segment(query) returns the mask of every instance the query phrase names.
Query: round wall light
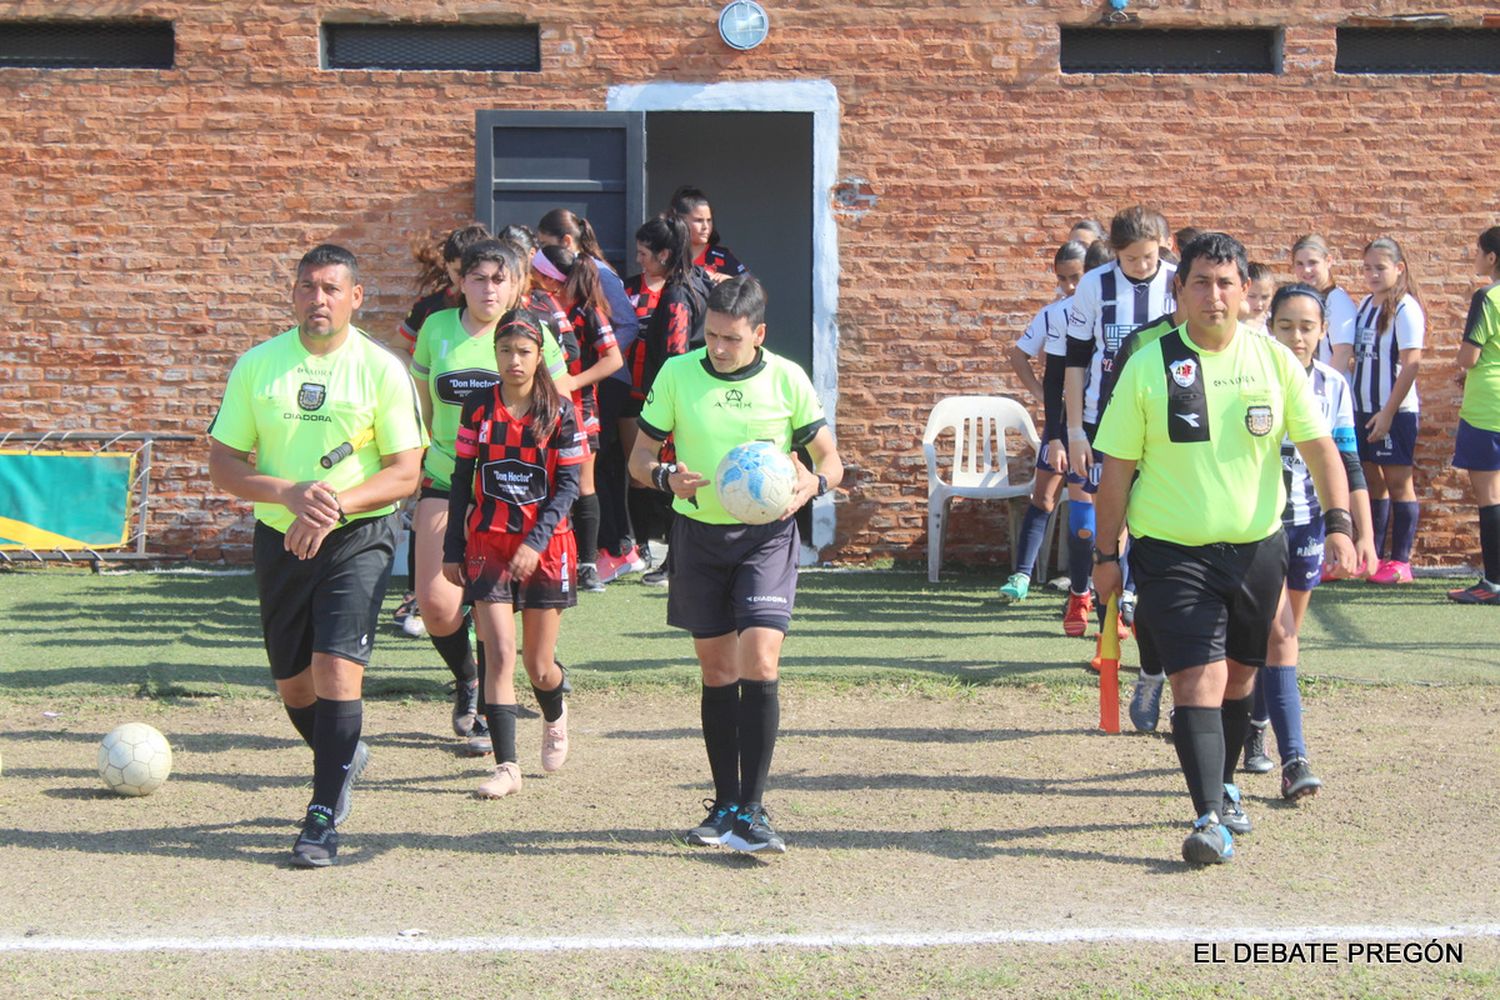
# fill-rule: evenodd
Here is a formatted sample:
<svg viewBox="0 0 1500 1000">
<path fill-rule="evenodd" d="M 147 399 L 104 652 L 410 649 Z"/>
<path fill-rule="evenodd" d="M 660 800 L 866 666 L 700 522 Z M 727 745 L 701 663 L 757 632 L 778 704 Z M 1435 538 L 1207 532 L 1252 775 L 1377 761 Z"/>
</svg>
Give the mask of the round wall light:
<svg viewBox="0 0 1500 1000">
<path fill-rule="evenodd" d="M 734 0 L 723 8 L 718 19 L 719 32 L 723 41 L 732 48 L 742 51 L 750 50 L 764 42 L 769 32 L 769 18 L 764 8 L 754 0 Z"/>
</svg>

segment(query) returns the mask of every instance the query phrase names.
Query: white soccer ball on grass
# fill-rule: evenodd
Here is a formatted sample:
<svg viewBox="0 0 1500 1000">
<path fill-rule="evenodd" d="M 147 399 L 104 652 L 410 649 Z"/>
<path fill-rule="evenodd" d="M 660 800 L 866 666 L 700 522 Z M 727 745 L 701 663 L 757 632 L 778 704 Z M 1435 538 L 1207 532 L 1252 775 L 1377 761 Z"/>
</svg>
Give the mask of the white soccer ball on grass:
<svg viewBox="0 0 1500 1000">
<path fill-rule="evenodd" d="M 719 502 L 725 511 L 742 523 L 754 525 L 765 524 L 775 520 L 783 514 L 796 492 L 798 472 L 792 457 L 772 443 L 765 441 L 751 441 L 733 448 L 720 463 L 714 477 L 715 488 Z"/>
<path fill-rule="evenodd" d="M 106 786 L 115 793 L 127 796 L 141 796 L 149 794 L 165 782 L 171 771 L 172 759 L 171 748 L 164 736 L 152 726 L 132 721 L 117 727 L 101 740 L 98 751 L 98 770 Z"/>
</svg>

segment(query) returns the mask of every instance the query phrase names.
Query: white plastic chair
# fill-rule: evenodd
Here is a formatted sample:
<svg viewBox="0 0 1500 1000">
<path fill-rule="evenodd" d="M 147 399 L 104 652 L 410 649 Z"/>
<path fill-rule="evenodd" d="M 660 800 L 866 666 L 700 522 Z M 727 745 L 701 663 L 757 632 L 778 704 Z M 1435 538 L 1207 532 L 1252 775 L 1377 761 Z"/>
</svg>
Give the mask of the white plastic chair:
<svg viewBox="0 0 1500 1000">
<path fill-rule="evenodd" d="M 928 472 L 928 560 L 929 582 L 939 580 L 950 503 L 955 497 L 978 500 L 1011 500 L 1028 498 L 1034 486 L 1035 468 L 1023 483 L 1011 483 L 1005 437 L 1007 431 L 1019 434 L 1036 452 L 1042 444 L 1026 409 L 1010 398 L 990 396 L 960 396 L 941 399 L 929 414 L 922 445 Z M 945 432 L 951 431 L 954 437 L 954 455 L 947 482 L 939 471 L 936 442 Z M 1007 510 L 1010 548 L 1014 560 L 1017 526 L 1013 511 Z"/>
</svg>

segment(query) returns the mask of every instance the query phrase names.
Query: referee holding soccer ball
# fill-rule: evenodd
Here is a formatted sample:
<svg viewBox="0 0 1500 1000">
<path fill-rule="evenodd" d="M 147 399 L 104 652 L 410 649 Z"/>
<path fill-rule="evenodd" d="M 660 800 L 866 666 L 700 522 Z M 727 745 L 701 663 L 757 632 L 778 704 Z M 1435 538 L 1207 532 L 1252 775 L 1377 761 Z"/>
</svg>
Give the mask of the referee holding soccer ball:
<svg viewBox="0 0 1500 1000">
<path fill-rule="evenodd" d="M 392 565 L 395 506 L 417 488 L 425 437 L 414 387 L 403 361 L 350 323 L 364 296 L 354 255 L 342 247 L 321 244 L 299 261 L 292 298 L 298 325 L 245 352 L 232 369 L 218 413 L 210 426 L 210 475 L 214 487 L 255 504 L 254 564 L 265 642 L 273 678 L 291 721 L 315 755 L 312 797 L 290 861 L 297 867 L 322 867 L 334 863 L 338 844 L 336 829 L 348 813 L 349 787 L 364 768 L 369 753 L 362 741 L 362 682 Z"/>
<path fill-rule="evenodd" d="M 1197 864 L 1220 863 L 1234 856 L 1233 834 L 1251 831 L 1231 775 L 1250 724 L 1255 669 L 1262 666 L 1287 564 L 1287 547 L 1280 521 L 1286 498 L 1280 447 L 1285 435 L 1295 444 L 1315 484 L 1327 535 L 1325 561 L 1330 575 L 1351 575 L 1356 563 L 1343 465 L 1303 369 L 1288 348 L 1237 323 L 1239 305 L 1248 288 L 1248 265 L 1243 245 L 1221 233 L 1206 233 L 1185 246 L 1177 273 L 1182 324 L 1132 355 L 1120 373 L 1094 444 L 1107 456 L 1098 492 L 1094 585 L 1103 600 L 1120 590 L 1121 577 L 1116 543 L 1127 520 L 1133 539 L 1130 558 L 1140 600 L 1138 623 L 1149 631 L 1172 689 L 1174 742 L 1197 816 L 1182 847 L 1183 859 Z"/>
<path fill-rule="evenodd" d="M 701 720 L 715 793 L 704 821 L 685 836 L 691 845 L 726 845 L 742 852 L 786 851 L 762 803 L 779 723 L 778 665 L 795 598 L 800 540 L 793 514 L 842 479 L 843 465 L 811 382 L 799 366 L 764 349 L 766 296 L 757 279 L 745 274 L 716 284 L 707 301 L 706 346 L 666 361 L 655 379 L 639 419 L 640 434 L 628 462 L 633 478 L 674 496 L 668 623 L 691 633 L 702 672 Z M 718 503 L 712 478 L 724 456 L 738 445 L 758 440 L 771 442 L 785 452 L 804 446 L 813 458 L 814 471 L 793 458 L 798 472 L 797 490 L 780 518 L 759 526 L 740 523 Z M 660 446 L 670 433 L 675 441 L 677 462 L 665 465 L 656 460 Z"/>
</svg>

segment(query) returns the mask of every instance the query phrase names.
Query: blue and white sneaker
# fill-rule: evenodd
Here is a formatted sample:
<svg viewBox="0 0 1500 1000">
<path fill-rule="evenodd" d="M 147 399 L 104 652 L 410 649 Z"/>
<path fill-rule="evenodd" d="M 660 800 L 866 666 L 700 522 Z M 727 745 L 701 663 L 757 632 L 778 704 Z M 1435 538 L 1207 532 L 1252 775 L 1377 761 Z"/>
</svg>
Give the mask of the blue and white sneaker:
<svg viewBox="0 0 1500 1000">
<path fill-rule="evenodd" d="M 1224 795 L 1220 817 L 1222 825 L 1229 829 L 1234 835 L 1249 835 L 1252 831 L 1252 825 L 1241 804 L 1241 793 L 1235 784 L 1225 784 L 1224 789 Z"/>
<path fill-rule="evenodd" d="M 703 822 L 686 834 L 685 840 L 688 844 L 696 846 L 715 846 L 721 844 L 733 826 L 739 808 L 737 804 L 715 802 L 711 800 L 704 800 L 708 812 Z"/>
<path fill-rule="evenodd" d="M 1164 674 L 1149 675 L 1143 671 L 1137 676 L 1129 707 L 1130 719 L 1138 732 L 1150 733 L 1155 731 L 1159 722 L 1161 698 L 1164 685 Z"/>
<path fill-rule="evenodd" d="M 1197 865 L 1219 864 L 1227 862 L 1234 857 L 1233 837 L 1230 831 L 1221 824 L 1216 813 L 1210 810 L 1194 821 L 1192 831 L 1184 841 L 1182 847 L 1182 855 L 1185 861 Z"/>
<path fill-rule="evenodd" d="M 772 827 L 769 815 L 764 808 L 758 805 L 742 806 L 734 819 L 731 829 L 720 839 L 720 844 L 742 853 L 753 853 L 766 850 L 776 853 L 785 853 L 786 847 L 784 840 Z"/>
</svg>

